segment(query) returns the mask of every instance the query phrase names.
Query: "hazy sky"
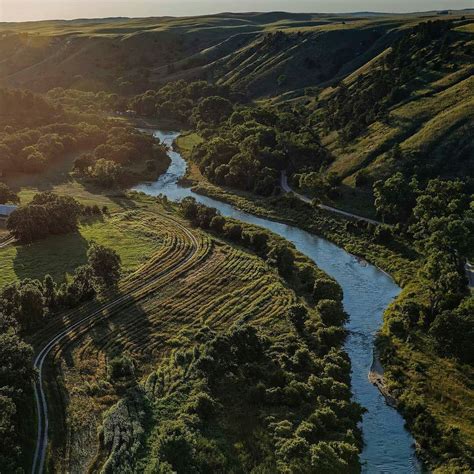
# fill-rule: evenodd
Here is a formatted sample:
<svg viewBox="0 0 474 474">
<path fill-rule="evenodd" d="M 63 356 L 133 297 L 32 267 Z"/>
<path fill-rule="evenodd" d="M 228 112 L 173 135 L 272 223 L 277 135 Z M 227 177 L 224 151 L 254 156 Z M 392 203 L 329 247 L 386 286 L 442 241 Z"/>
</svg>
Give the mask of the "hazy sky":
<svg viewBox="0 0 474 474">
<path fill-rule="evenodd" d="M 125 16 L 134 17 L 172 15 L 176 16 L 206 14 L 227 11 L 261 11 L 280 10 L 296 12 L 342 12 L 365 11 L 397 12 L 420 11 L 439 9 L 449 9 L 474 8 L 474 0 L 312 0 L 160 0 L 0 0 L 0 21 L 20 21 L 46 19 L 92 18 L 116 16 Z"/>
</svg>

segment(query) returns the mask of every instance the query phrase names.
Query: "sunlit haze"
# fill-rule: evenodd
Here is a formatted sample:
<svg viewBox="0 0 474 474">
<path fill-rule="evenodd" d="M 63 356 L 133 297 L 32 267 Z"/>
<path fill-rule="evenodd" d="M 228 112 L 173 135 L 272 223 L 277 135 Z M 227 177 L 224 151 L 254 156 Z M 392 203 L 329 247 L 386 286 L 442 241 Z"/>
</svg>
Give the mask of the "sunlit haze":
<svg viewBox="0 0 474 474">
<path fill-rule="evenodd" d="M 117 16 L 137 17 L 170 15 L 177 16 L 206 14 L 227 11 L 239 12 L 246 11 L 261 11 L 278 10 L 296 12 L 352 12 L 356 11 L 401 12 L 426 11 L 431 10 L 472 8 L 474 4 L 473 0 L 399 0 L 395 2 L 384 0 L 325 0 L 319 1 L 297 0 L 240 0 L 236 2 L 232 0 L 222 0 L 218 1 L 206 0 L 138 0 L 134 1 L 124 0 L 0 0 L 0 21 L 21 21 L 53 19 L 94 18 Z"/>
</svg>

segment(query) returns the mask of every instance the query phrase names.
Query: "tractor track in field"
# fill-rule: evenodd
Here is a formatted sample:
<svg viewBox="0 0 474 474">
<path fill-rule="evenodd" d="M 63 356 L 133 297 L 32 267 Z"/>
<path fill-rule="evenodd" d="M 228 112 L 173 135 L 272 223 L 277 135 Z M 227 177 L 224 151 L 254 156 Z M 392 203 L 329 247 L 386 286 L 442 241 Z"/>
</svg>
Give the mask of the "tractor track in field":
<svg viewBox="0 0 474 474">
<path fill-rule="evenodd" d="M 38 373 L 38 377 L 34 384 L 34 392 L 37 414 L 37 429 L 36 446 L 31 470 L 32 474 L 43 474 L 47 450 L 49 421 L 47 397 L 45 392 L 43 366 L 45 361 L 52 350 L 67 339 L 74 339 L 88 331 L 98 322 L 104 319 L 100 318 L 106 310 L 108 319 L 131 303 L 136 303 L 137 299 L 142 299 L 158 289 L 163 280 L 167 283 L 167 277 L 174 273 L 175 278 L 189 269 L 188 265 L 197 255 L 199 261 L 199 250 L 202 245 L 193 233 L 175 219 L 166 217 L 187 236 L 191 244 L 189 251 L 184 258 L 142 282 L 137 282 L 135 287 L 113 300 L 102 304 L 87 315 L 77 321 L 71 322 L 69 326 L 50 338 L 37 353 L 34 360 L 34 367 Z"/>
<path fill-rule="evenodd" d="M 15 237 L 12 236 L 2 241 L 0 241 L 0 249 L 4 248 L 12 244 L 16 241 Z"/>
</svg>

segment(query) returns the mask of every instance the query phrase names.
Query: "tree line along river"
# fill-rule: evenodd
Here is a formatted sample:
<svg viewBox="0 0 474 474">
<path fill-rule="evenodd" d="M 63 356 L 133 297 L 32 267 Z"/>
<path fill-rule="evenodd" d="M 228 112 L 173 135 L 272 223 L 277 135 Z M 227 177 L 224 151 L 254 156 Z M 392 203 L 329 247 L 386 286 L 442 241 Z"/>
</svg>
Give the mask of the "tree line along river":
<svg viewBox="0 0 474 474">
<path fill-rule="evenodd" d="M 294 244 L 296 248 L 314 261 L 318 267 L 337 280 L 344 292 L 344 308 L 351 318 L 346 326 L 348 334 L 345 344 L 345 349 L 351 359 L 352 369 L 351 379 L 354 400 L 361 404 L 367 411 L 363 417 L 362 425 L 364 448 L 361 455 L 362 471 L 366 473 L 413 473 L 422 472 L 415 454 L 414 441 L 405 428 L 402 416 L 393 408 L 387 405 L 383 396 L 368 380 L 368 374 L 373 361 L 373 352 L 375 335 L 382 323 L 383 312 L 393 298 L 397 296 L 401 290 L 389 276 L 377 268 L 358 259 L 332 243 L 298 228 L 252 215 L 241 211 L 233 206 L 208 197 L 195 194 L 191 189 L 180 186 L 177 181 L 186 173 L 187 164 L 178 152 L 171 150 L 171 145 L 180 133 L 155 130 L 153 135 L 170 147 L 169 155 L 171 160 L 168 170 L 155 182 L 138 185 L 133 189 L 154 196 L 161 194 L 174 201 L 191 196 L 201 203 L 219 210 L 222 215 L 263 227 L 283 237 Z"/>
</svg>

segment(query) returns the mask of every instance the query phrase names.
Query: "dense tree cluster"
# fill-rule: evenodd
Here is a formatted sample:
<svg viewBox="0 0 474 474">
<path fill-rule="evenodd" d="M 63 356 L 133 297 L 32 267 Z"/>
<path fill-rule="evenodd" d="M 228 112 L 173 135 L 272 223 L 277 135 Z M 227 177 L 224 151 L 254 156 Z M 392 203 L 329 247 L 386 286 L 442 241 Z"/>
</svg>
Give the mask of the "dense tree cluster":
<svg viewBox="0 0 474 474">
<path fill-rule="evenodd" d="M 81 122 L 76 124 L 56 123 L 35 128 L 14 128 L 9 125 L 0 130 L 0 170 L 4 173 L 14 172 L 37 173 L 45 169 L 48 165 L 59 159 L 63 158 L 65 154 L 82 150 L 86 148 L 96 146 L 104 140 L 104 133 L 98 125 Z"/>
<path fill-rule="evenodd" d="M 466 362 L 474 362 L 471 351 L 455 350 L 460 331 L 468 334 L 474 330 L 474 315 L 466 316 L 466 310 L 456 309 L 459 305 L 466 308 L 466 283 L 464 272 L 464 262 L 466 257 L 471 257 L 474 246 L 474 210 L 472 197 L 466 184 L 459 180 L 451 181 L 438 179 L 430 180 L 423 189 L 413 177 L 409 182 L 400 172 L 384 181 L 379 181 L 374 184 L 375 204 L 378 212 L 391 222 L 397 223 L 400 229 L 405 231 L 406 237 L 412 240 L 426 258 L 425 264 L 419 273 L 418 313 L 414 322 L 411 316 L 401 312 L 398 317 L 392 318 L 391 325 L 398 337 L 406 337 L 410 329 L 415 329 L 419 322 L 423 328 L 429 330 L 440 352 L 445 355 L 453 355 Z M 448 321 L 448 313 L 452 317 Z"/>
<path fill-rule="evenodd" d="M 112 187 L 124 185 L 133 178 L 134 173 L 131 169 L 136 168 L 137 163 L 150 163 L 149 167 L 156 171 L 161 169 L 168 164 L 168 159 L 166 147 L 158 143 L 154 137 L 127 126 L 114 126 L 108 130 L 103 141 L 91 151 L 83 154 L 75 160 L 74 170 L 91 181 L 103 187 Z"/>
<path fill-rule="evenodd" d="M 7 226 L 11 233 L 20 241 L 24 243 L 29 243 L 47 236 L 67 233 L 76 231 L 79 217 L 82 211 L 81 205 L 75 199 L 70 196 L 60 196 L 50 192 L 45 192 L 35 195 L 30 203 L 15 210 L 9 217 L 7 221 Z"/>
<path fill-rule="evenodd" d="M 447 472 L 468 472 L 474 463 L 474 454 L 465 443 L 446 427 L 438 424 L 431 410 L 424 401 L 426 384 L 404 386 L 404 368 L 394 349 L 398 345 L 386 344 L 386 337 L 407 343 L 414 338 L 421 337 L 437 355 L 455 360 L 459 363 L 472 365 L 474 361 L 472 342 L 474 335 L 474 300 L 467 287 L 464 265 L 466 257 L 472 258 L 474 246 L 474 209 L 472 197 L 466 184 L 458 180 L 431 179 L 425 186 L 419 186 L 414 179 L 409 181 L 399 173 L 384 182 L 376 183 L 377 208 L 399 226 L 406 238 L 412 240 L 424 257 L 424 261 L 415 279 L 387 313 L 386 320 L 387 335 L 380 340 L 381 354 L 388 366 L 395 366 L 394 378 L 401 395 L 401 406 L 420 446 L 430 452 L 437 463 L 445 463 L 450 466 Z"/>
<path fill-rule="evenodd" d="M 28 90 L 19 90 L 0 88 L 0 124 L 7 124 L 14 125 L 18 123 L 22 125 L 27 124 L 37 123 L 46 118 L 56 115 L 59 111 L 53 104 L 43 97 Z"/>
<path fill-rule="evenodd" d="M 84 154 L 76 159 L 75 169 L 89 175 L 90 179 L 102 186 L 109 187 L 122 184 L 132 173 L 131 169 L 137 170 L 137 163 L 155 163 L 147 167 L 159 173 L 168 165 L 168 159 L 165 148 L 157 143 L 153 137 L 138 131 L 133 127 L 104 117 L 104 113 L 126 109 L 126 102 L 115 95 L 102 92 L 96 93 L 58 88 L 51 91 L 45 96 L 0 89 L 0 100 L 6 103 L 5 114 L 16 114 L 16 119 L 5 120 L 3 128 L 3 108 L 0 114 L 0 174 L 6 175 L 17 172 L 30 173 L 39 173 L 68 154 Z M 27 118 L 35 116 L 37 107 L 43 120 L 34 121 Z"/>
<path fill-rule="evenodd" d="M 77 268 L 69 281 L 58 285 L 51 276 L 46 275 L 42 281 L 37 280 L 25 279 L 17 283 L 3 287 L 0 292 L 0 299 L 4 316 L 15 322 L 23 333 L 29 333 L 41 327 L 47 317 L 59 311 L 77 306 L 83 302 L 91 299 L 98 293 L 117 284 L 120 274 L 120 257 L 112 250 L 92 242 L 87 253 L 88 263 Z"/>
<path fill-rule="evenodd" d="M 191 116 L 190 112 L 197 106 L 199 110 L 196 115 L 197 119 L 216 121 L 222 114 L 225 109 L 229 110 L 230 104 L 227 99 L 235 97 L 230 90 L 228 86 L 223 86 L 210 84 L 205 81 L 198 81 L 189 83 L 182 81 L 172 82 L 165 85 L 158 90 L 150 90 L 133 98 L 130 102 L 130 106 L 138 115 L 150 117 L 156 117 L 174 120 L 184 124 L 189 123 Z M 212 114 L 211 118 L 208 114 Z"/>
<path fill-rule="evenodd" d="M 223 334 L 217 334 L 205 326 L 196 336 L 196 345 L 193 349 L 177 351 L 147 378 L 144 392 L 133 391 L 107 414 L 104 423 L 104 441 L 110 453 L 105 472 L 113 472 L 127 466 L 130 470 L 141 461 L 149 471 L 174 472 L 227 472 L 232 471 L 352 473 L 359 472 L 358 454 L 361 446 L 357 425 L 362 413 L 361 407 L 351 401 L 350 382 L 350 364 L 346 354 L 333 344 L 323 348 L 316 343 L 320 321 L 301 304 L 289 308 L 286 315 L 288 332 L 278 336 L 285 338 L 285 343 L 277 343 L 250 325 L 241 325 Z M 147 406 L 152 408 L 159 423 L 153 428 L 146 453 L 137 449 L 143 442 Z M 137 407 L 137 398 L 141 399 L 141 414 Z"/>
<path fill-rule="evenodd" d="M 52 89 L 46 94 L 46 98 L 53 104 L 61 107 L 68 111 L 75 112 L 79 111 L 84 114 L 92 114 L 116 112 L 121 112 L 125 110 L 127 105 L 125 100 L 116 94 L 103 91 L 97 92 L 88 92 L 75 89 L 65 89 L 60 87 Z"/>
<path fill-rule="evenodd" d="M 32 364 L 33 350 L 31 346 L 25 343 L 18 334 L 18 323 L 8 315 L 3 313 L 2 295 L 0 294 L 0 343 L 0 465 L 3 472 L 21 472 L 24 464 L 24 454 L 21 448 L 23 444 L 20 428 L 22 413 L 30 411 L 27 407 L 30 402 L 32 382 L 35 375 Z"/>
<path fill-rule="evenodd" d="M 382 59 L 380 67 L 372 69 L 369 73 L 358 77 L 356 83 L 349 88 L 343 83 L 339 84 L 335 93 L 327 103 L 324 116 L 327 127 L 331 130 L 339 130 L 344 141 L 349 141 L 355 138 L 370 124 L 385 117 L 390 106 L 398 103 L 410 95 L 411 83 L 418 76 L 420 68 L 424 67 L 428 61 L 440 63 L 445 58 L 451 38 L 449 33 L 452 25 L 449 21 L 440 21 L 423 22 L 406 31 L 400 39 L 396 41 L 390 52 Z"/>
<path fill-rule="evenodd" d="M 385 181 L 381 180 L 375 182 L 373 187 L 375 200 L 374 204 L 378 215 L 382 218 L 384 222 L 393 223 L 407 223 L 412 213 L 414 207 L 416 203 L 416 199 L 419 192 L 417 178 L 412 178 L 409 182 L 401 172 L 397 172 Z"/>
<path fill-rule="evenodd" d="M 294 173 L 291 177 L 291 180 L 294 187 L 299 189 L 307 195 L 319 199 L 329 198 L 333 199 L 339 196 L 339 187 L 343 179 L 335 173 L 331 172 L 324 174 L 320 172 L 313 171 L 303 172 Z"/>
<path fill-rule="evenodd" d="M 239 107 L 227 119 L 218 124 L 199 122 L 198 127 L 206 138 L 204 142 L 194 148 L 192 158 L 198 165 L 202 173 L 211 181 L 217 184 L 252 191 L 265 196 L 269 196 L 278 190 L 281 169 L 298 170 L 302 169 L 317 170 L 331 161 L 330 155 L 320 143 L 317 135 L 312 129 L 307 127 L 303 110 L 296 108 L 280 111 L 256 107 Z"/>
<path fill-rule="evenodd" d="M 7 185 L 1 182 L 0 183 L 0 204 L 12 203 L 14 204 L 19 202 L 19 198 L 17 194 L 10 189 Z"/>
</svg>

